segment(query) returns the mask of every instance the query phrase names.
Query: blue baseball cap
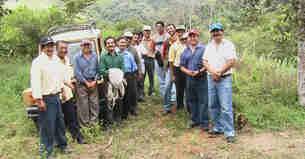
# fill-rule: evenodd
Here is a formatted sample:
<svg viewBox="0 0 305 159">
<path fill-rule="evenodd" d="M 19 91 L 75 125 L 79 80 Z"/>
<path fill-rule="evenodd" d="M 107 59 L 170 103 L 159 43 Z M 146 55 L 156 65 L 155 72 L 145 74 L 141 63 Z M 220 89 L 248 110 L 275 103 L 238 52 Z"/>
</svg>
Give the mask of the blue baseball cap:
<svg viewBox="0 0 305 159">
<path fill-rule="evenodd" d="M 224 30 L 224 28 L 222 24 L 220 23 L 214 23 L 210 25 L 209 28 L 210 32 L 211 32 L 215 30 Z"/>
</svg>

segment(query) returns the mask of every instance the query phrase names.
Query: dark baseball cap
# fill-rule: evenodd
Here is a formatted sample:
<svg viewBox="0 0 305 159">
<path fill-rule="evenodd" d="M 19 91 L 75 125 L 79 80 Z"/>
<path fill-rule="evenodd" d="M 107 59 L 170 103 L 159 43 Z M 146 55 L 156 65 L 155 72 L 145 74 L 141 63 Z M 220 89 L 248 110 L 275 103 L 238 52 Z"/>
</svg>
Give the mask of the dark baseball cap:
<svg viewBox="0 0 305 159">
<path fill-rule="evenodd" d="M 51 37 L 47 36 L 43 37 L 40 39 L 40 44 L 43 45 L 54 44 L 55 43 L 53 39 Z"/>
</svg>

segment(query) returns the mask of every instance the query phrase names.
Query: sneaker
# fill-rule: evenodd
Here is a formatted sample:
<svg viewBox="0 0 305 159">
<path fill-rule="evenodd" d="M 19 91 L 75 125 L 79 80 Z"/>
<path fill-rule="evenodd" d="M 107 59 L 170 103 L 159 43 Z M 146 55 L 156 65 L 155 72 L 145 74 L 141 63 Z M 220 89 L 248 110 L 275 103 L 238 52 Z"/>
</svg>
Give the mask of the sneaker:
<svg viewBox="0 0 305 159">
<path fill-rule="evenodd" d="M 228 136 L 227 138 L 226 136 L 227 143 L 235 143 L 235 137 L 233 136 Z"/>
</svg>

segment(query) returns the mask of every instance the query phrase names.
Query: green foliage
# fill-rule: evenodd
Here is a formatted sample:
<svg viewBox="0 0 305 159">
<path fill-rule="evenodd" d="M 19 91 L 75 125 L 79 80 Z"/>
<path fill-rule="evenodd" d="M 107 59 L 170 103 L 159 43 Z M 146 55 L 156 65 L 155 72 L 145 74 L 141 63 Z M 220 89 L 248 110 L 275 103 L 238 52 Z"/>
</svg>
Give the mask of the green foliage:
<svg viewBox="0 0 305 159">
<path fill-rule="evenodd" d="M 47 10 L 40 10 L 35 11 L 30 9 L 26 7 L 19 7 L 13 11 L 10 15 L 5 16 L 1 22 L 0 34 L 2 35 L 0 39 L 2 45 L 0 46 L 6 51 L 3 51 L 2 55 L 7 56 L 15 55 L 28 56 L 28 55 L 32 56 L 37 55 L 38 49 L 38 42 L 41 37 L 46 35 L 48 29 L 55 25 L 60 25 L 65 23 L 65 17 L 62 11 L 57 8 L 52 7 Z"/>
<path fill-rule="evenodd" d="M 255 55 L 251 55 L 246 51 L 241 58 L 234 77 L 234 101 L 238 112 L 244 113 L 254 127 L 261 128 L 280 129 L 294 126 L 299 128 L 304 126 L 305 114 L 305 110 L 298 105 L 296 82 L 297 72 L 294 63 L 286 60 L 282 61 L 276 61 L 266 57 L 257 58 Z"/>
<path fill-rule="evenodd" d="M 65 12 L 66 13 L 68 18 L 71 20 L 73 20 L 77 14 L 81 12 L 84 9 L 95 2 L 97 0 L 61 0 L 64 2 Z"/>
<path fill-rule="evenodd" d="M 0 21 L 2 17 L 8 14 L 9 14 L 10 10 L 5 8 L 4 9 L 4 4 L 5 0 L 0 0 Z"/>
</svg>

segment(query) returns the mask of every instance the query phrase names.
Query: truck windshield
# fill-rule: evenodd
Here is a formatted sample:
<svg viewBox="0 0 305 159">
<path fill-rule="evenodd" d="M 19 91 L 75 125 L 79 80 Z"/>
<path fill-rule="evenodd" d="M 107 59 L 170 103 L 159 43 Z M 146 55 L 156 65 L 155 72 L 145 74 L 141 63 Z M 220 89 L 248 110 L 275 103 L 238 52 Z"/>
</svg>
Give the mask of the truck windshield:
<svg viewBox="0 0 305 159">
<path fill-rule="evenodd" d="M 81 49 L 80 44 L 82 43 L 80 42 L 75 42 L 73 43 L 69 43 L 68 48 L 68 54 L 69 58 L 73 65 L 74 58 L 76 54 L 80 53 Z M 95 54 L 96 52 L 96 46 L 94 42 L 95 41 L 91 41 L 92 45 L 92 50 Z"/>
</svg>

